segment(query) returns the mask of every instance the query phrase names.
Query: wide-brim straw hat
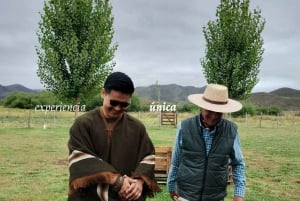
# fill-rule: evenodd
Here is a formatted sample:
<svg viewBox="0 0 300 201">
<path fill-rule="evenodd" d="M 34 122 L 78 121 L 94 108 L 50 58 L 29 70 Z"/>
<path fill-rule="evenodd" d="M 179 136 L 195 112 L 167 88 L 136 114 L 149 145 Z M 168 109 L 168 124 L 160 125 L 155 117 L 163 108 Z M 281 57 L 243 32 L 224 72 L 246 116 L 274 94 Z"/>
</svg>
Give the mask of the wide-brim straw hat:
<svg viewBox="0 0 300 201">
<path fill-rule="evenodd" d="M 211 111 L 223 113 L 229 113 L 238 111 L 242 108 L 242 104 L 239 102 L 235 100 L 228 98 L 228 89 L 226 86 L 217 84 L 208 84 L 203 94 L 192 94 L 188 96 L 188 100 L 192 103 L 200 107 Z"/>
</svg>

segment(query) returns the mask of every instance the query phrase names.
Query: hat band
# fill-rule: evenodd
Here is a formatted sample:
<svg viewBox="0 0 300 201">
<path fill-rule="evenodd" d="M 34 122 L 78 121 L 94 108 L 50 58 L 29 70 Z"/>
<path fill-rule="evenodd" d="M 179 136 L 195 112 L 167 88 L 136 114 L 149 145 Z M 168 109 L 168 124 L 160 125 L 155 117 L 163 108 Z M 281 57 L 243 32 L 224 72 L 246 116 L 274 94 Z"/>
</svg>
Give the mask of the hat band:
<svg viewBox="0 0 300 201">
<path fill-rule="evenodd" d="M 224 105 L 228 103 L 228 101 L 216 101 L 210 100 L 203 96 L 202 98 L 206 101 L 213 104 Z"/>
</svg>

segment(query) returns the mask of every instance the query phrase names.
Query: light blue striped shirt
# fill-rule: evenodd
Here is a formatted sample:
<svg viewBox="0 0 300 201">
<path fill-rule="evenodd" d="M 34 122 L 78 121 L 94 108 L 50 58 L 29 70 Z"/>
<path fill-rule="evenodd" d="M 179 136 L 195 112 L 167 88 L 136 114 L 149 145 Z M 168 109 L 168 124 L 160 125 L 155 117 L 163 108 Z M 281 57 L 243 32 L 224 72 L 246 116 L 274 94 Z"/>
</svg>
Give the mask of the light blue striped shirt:
<svg viewBox="0 0 300 201">
<path fill-rule="evenodd" d="M 241 149 L 238 133 L 234 141 L 234 145 L 233 150 L 234 148 L 235 157 L 231 160 L 233 179 L 235 186 L 234 191 L 234 195 L 237 196 L 244 197 L 245 193 L 246 178 L 245 175 L 245 164 L 243 155 Z M 176 180 L 179 164 L 180 154 L 181 156 L 182 136 L 181 123 L 178 125 L 174 144 L 172 154 L 172 158 L 171 165 L 169 173 L 167 180 L 167 188 L 169 192 L 177 192 L 176 187 Z M 200 124 L 203 130 L 203 138 L 205 143 L 206 149 L 206 153 L 208 156 L 212 143 L 213 139 L 216 133 L 216 128 L 210 130 L 202 126 L 200 121 Z"/>
</svg>

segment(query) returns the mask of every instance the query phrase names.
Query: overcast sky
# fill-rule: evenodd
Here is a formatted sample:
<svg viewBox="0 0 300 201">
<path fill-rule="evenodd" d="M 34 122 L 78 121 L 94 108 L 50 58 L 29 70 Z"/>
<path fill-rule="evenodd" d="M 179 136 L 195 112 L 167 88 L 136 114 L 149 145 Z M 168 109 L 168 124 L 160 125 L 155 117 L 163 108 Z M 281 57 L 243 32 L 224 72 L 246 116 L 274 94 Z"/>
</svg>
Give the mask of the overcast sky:
<svg viewBox="0 0 300 201">
<path fill-rule="evenodd" d="M 115 57 L 116 66 L 114 71 L 122 71 L 131 76 L 137 86 L 148 86 L 156 83 L 163 84 L 176 84 L 184 86 L 190 86 L 201 87 L 207 84 L 203 75 L 200 59 L 204 57 L 205 43 L 202 28 L 210 20 L 214 20 L 217 6 L 220 0 L 190 0 L 186 1 L 178 0 L 112 0 L 115 35 L 114 39 L 119 45 Z M 251 9 L 258 8 L 262 11 L 262 15 L 267 21 L 263 32 L 264 46 L 265 50 L 260 68 L 259 81 L 252 92 L 263 91 L 268 92 L 281 87 L 289 87 L 300 90 L 300 70 L 299 66 L 300 50 L 300 11 L 300 0 L 250 0 Z M 36 33 L 40 19 L 39 13 L 43 8 L 43 0 L 2 0 L 0 8 L 0 84 L 5 86 L 12 84 L 21 84 L 29 88 L 38 89 L 44 88 L 36 74 L 37 66 L 37 56 L 34 47 L 38 45 Z"/>
</svg>

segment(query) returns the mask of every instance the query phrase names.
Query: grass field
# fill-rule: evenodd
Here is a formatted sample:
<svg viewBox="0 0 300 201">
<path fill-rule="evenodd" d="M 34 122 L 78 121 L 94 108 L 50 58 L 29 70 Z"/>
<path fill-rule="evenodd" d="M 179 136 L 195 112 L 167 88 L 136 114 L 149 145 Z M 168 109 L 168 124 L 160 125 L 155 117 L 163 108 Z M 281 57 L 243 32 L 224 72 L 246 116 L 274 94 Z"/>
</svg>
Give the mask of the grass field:
<svg viewBox="0 0 300 201">
<path fill-rule="evenodd" d="M 68 170 L 66 160 L 68 154 L 66 145 L 68 138 L 68 130 L 74 119 L 74 114 L 70 113 L 40 113 L 32 111 L 15 110 L 0 108 L 0 201 L 45 201 L 43 200 L 59 201 L 66 200 L 68 181 Z M 260 117 L 238 118 L 230 118 L 238 124 L 241 141 L 247 167 L 246 173 L 247 177 L 246 201 L 300 201 L 300 118 L 292 115 L 287 115 L 282 117 L 264 117 L 262 122 Z M 154 113 L 135 113 L 134 115 L 146 124 L 149 134 L 155 145 L 172 145 L 174 138 L 176 128 L 173 126 L 159 126 L 158 119 L 158 115 Z M 167 192 L 165 186 L 162 187 L 164 191 L 149 200 L 156 201 L 161 201 L 170 200 Z M 229 194 L 226 201 L 231 200 L 233 186 L 229 184 L 228 188 Z M 178 121 L 191 115 L 193 114 L 178 114 Z"/>
</svg>

